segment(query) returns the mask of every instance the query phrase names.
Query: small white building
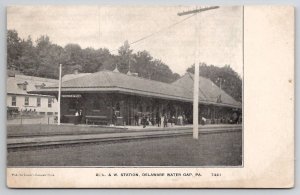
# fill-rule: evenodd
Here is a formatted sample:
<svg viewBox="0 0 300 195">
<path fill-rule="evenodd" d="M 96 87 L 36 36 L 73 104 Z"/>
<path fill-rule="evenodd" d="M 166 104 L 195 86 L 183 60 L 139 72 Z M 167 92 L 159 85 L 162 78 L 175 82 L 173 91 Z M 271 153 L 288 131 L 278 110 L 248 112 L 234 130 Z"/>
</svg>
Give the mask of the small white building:
<svg viewBox="0 0 300 195">
<path fill-rule="evenodd" d="M 38 77 L 29 76 L 18 74 L 10 74 L 7 78 L 7 109 L 8 111 L 20 113 L 24 115 L 28 114 L 29 115 L 57 115 L 58 108 L 58 104 L 57 100 L 54 96 L 48 95 L 34 94 L 30 94 L 27 92 L 41 88 L 45 86 L 50 86 L 58 83 L 58 80 Z"/>
</svg>

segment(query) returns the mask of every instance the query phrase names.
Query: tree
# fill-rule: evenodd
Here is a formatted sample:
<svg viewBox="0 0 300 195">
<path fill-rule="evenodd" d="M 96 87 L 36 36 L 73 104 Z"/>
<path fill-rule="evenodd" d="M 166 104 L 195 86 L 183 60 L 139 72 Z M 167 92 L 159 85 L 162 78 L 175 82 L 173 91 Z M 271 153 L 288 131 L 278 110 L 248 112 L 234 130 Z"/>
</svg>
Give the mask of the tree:
<svg viewBox="0 0 300 195">
<path fill-rule="evenodd" d="M 140 77 L 148 78 L 149 79 L 153 73 L 153 62 L 152 64 L 153 57 L 148 53 L 150 52 L 144 51 L 140 51 L 142 52 L 137 52 L 137 53 L 133 58 L 134 60 L 131 66 L 131 72 L 135 72 L 139 74 Z"/>
<path fill-rule="evenodd" d="M 118 68 L 121 73 L 127 73 L 130 65 L 130 71 L 136 73 L 141 77 L 164 82 L 172 82 L 180 77 L 177 73 L 173 73 L 169 67 L 160 60 L 153 58 L 148 51 L 139 51 L 134 54 L 127 40 L 119 49 L 117 55 L 112 55 L 107 48 L 100 48 L 96 50 L 93 48 L 88 48 L 82 49 L 80 45 L 71 43 L 66 45 L 64 48 L 51 42 L 49 37 L 46 35 L 39 37 L 34 44 L 29 36 L 26 40 L 21 40 L 18 36 L 17 30 L 9 30 L 7 39 L 8 45 L 8 67 L 15 66 L 23 73 L 27 75 L 37 76 L 49 78 L 58 78 L 58 70 L 59 64 L 63 64 L 63 75 L 73 73 L 74 69 L 78 69 L 82 72 L 89 72 L 91 73 L 102 70 L 113 70 L 118 63 Z"/>
<path fill-rule="evenodd" d="M 226 65 L 222 67 L 219 67 L 212 65 L 201 64 L 199 68 L 200 72 L 200 74 L 198 75 L 208 78 L 218 86 L 221 86 L 224 91 L 230 95 L 236 100 L 241 102 L 242 100 L 242 80 L 240 76 L 229 66 L 231 65 Z M 188 72 L 194 73 L 194 65 L 193 65 L 187 69 L 187 73 Z"/>
<path fill-rule="evenodd" d="M 87 48 L 83 50 L 82 49 L 83 63 L 83 72 L 96 72 L 104 69 L 108 69 L 110 70 L 113 68 L 111 63 L 114 63 L 110 60 L 114 57 L 109 53 L 109 50 L 107 49 L 100 49 L 96 50 L 92 48 Z"/>
<path fill-rule="evenodd" d="M 55 44 L 52 44 L 49 37 L 47 36 L 41 36 L 36 42 L 36 48 L 38 63 L 39 64 L 38 69 L 36 75 L 37 76 L 52 78 L 58 78 L 58 69 L 59 65 L 63 60 L 64 55 L 64 51 L 62 47 Z"/>
<path fill-rule="evenodd" d="M 8 30 L 7 33 L 7 64 L 8 68 L 15 68 L 20 69 L 18 62 L 19 58 L 21 57 L 22 53 L 21 39 L 20 39 L 16 30 Z"/>
<path fill-rule="evenodd" d="M 129 66 L 132 62 L 133 58 L 132 52 L 134 51 L 130 49 L 130 46 L 127 40 L 126 40 L 123 45 L 119 48 L 118 52 L 117 61 L 119 71 L 123 73 L 127 73 L 129 70 Z"/>
<path fill-rule="evenodd" d="M 126 56 L 131 55 L 133 50 L 130 49 L 130 46 L 127 40 L 126 40 L 123 45 L 119 48 L 118 52 L 119 56 Z"/>
<path fill-rule="evenodd" d="M 39 64 L 38 57 L 36 49 L 33 44 L 31 37 L 30 36 L 26 39 L 28 40 L 22 40 L 21 43 L 21 50 L 22 50 L 20 58 L 18 59 L 18 63 L 20 67 L 24 74 L 32 75 L 36 75 L 39 68 Z"/>
<path fill-rule="evenodd" d="M 63 59 L 64 71 L 65 74 L 69 74 L 73 72 L 74 68 L 73 66 L 75 66 L 81 70 L 83 69 L 84 60 L 83 59 L 83 53 L 81 47 L 77 44 L 67 44 L 64 48 L 64 55 Z"/>
<path fill-rule="evenodd" d="M 156 60 L 154 61 L 155 65 L 155 74 L 153 74 L 154 80 L 156 80 L 164 82 L 170 83 L 178 79 L 176 76 L 174 77 L 173 73 L 169 67 L 164 63 L 160 60 Z"/>
</svg>

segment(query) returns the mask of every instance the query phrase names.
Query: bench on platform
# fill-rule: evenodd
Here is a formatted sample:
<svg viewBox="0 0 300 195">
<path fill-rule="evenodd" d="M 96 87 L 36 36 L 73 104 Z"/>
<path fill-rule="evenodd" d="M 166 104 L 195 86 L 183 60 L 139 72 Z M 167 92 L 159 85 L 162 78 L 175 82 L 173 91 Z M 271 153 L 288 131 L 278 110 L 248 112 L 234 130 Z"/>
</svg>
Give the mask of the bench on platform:
<svg viewBox="0 0 300 195">
<path fill-rule="evenodd" d="M 61 122 L 62 121 L 64 123 L 75 123 L 75 120 L 77 120 L 75 115 L 63 115 L 62 118 Z"/>
<path fill-rule="evenodd" d="M 108 120 L 107 116 L 96 116 L 86 115 L 85 118 L 86 124 L 98 124 L 107 125 L 109 122 L 109 118 Z"/>
</svg>

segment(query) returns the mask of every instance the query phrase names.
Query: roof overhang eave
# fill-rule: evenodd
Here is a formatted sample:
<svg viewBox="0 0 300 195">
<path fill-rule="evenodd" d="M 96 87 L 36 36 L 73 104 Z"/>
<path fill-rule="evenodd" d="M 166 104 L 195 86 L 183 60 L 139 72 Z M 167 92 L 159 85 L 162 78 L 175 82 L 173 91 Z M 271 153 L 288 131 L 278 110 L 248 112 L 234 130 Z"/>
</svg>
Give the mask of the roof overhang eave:
<svg viewBox="0 0 300 195">
<path fill-rule="evenodd" d="M 163 99 L 179 101 L 188 102 L 193 102 L 193 99 L 191 98 L 177 96 L 173 96 L 166 94 L 160 94 L 152 92 L 148 92 L 139 90 L 127 89 L 128 88 L 110 87 L 101 87 L 77 88 L 74 87 L 70 88 L 65 87 L 61 89 L 63 93 L 79 93 L 86 92 L 84 93 L 104 92 L 116 92 L 126 94 L 131 94 L 150 97 L 154 97 Z M 212 101 L 199 100 L 199 104 L 200 103 L 208 105 L 212 105 L 226 107 L 242 109 L 242 105 L 236 105 L 223 103 L 211 102 Z M 54 93 L 56 94 L 58 93 L 58 89 L 53 87 L 54 88 L 46 88 L 35 91 L 31 91 L 30 93 L 36 93 L 49 94 L 49 95 Z"/>
</svg>

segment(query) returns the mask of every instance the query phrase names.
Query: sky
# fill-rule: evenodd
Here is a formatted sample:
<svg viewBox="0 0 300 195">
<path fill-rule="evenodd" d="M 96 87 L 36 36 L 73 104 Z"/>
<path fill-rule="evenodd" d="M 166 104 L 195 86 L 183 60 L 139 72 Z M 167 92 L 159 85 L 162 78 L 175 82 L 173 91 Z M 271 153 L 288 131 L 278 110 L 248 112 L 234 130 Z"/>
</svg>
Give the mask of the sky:
<svg viewBox="0 0 300 195">
<path fill-rule="evenodd" d="M 154 35 L 135 44 L 130 45 L 134 52 L 146 50 L 156 59 L 160 59 L 170 67 L 172 71 L 182 75 L 185 73 L 186 69 L 196 62 L 202 62 L 219 66 L 230 65 L 241 77 L 243 73 L 243 10 L 241 6 L 229 7 L 224 7 L 200 13 L 197 17 L 189 15 L 185 16 L 178 16 L 176 13 L 194 9 L 200 6 L 90 6 L 14 6 L 7 9 L 7 29 L 14 29 L 18 31 L 20 37 L 26 39 L 29 35 L 34 40 L 43 35 L 48 35 L 52 43 L 54 43 L 64 47 L 67 43 L 78 43 L 82 48 L 91 47 L 96 49 L 101 48 L 107 48 L 115 55 L 118 49 L 126 40 L 130 43 L 146 36 L 154 33 Z"/>
</svg>

